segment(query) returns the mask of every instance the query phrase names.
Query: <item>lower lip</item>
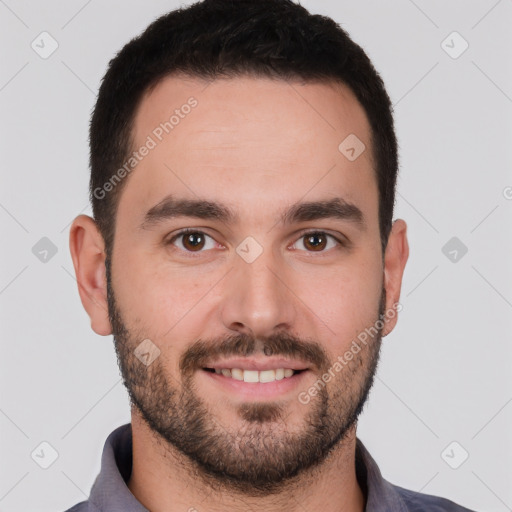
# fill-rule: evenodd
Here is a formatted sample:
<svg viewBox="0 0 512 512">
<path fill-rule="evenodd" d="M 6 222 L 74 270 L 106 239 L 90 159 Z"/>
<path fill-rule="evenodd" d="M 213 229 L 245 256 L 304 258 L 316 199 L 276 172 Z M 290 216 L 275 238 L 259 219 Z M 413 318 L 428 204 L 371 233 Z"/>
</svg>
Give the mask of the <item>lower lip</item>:
<svg viewBox="0 0 512 512">
<path fill-rule="evenodd" d="M 239 396 L 245 399 L 268 399 L 279 398 L 294 391 L 297 395 L 303 387 L 303 382 L 309 371 L 305 370 L 283 379 L 265 383 L 258 382 L 256 383 L 249 383 L 204 370 L 199 371 L 207 379 L 209 384 L 219 387 L 225 392 Z"/>
</svg>

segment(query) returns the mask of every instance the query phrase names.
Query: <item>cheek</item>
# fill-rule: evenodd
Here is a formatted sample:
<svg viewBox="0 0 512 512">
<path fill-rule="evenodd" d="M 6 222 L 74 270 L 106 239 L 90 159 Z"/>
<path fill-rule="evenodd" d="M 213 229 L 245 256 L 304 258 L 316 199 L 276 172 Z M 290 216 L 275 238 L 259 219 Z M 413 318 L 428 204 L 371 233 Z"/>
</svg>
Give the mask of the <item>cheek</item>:
<svg viewBox="0 0 512 512">
<path fill-rule="evenodd" d="M 375 323 L 378 317 L 382 291 L 383 276 L 381 267 L 375 261 L 368 265 L 360 264 L 351 266 L 344 269 L 339 268 L 330 273 L 317 273 L 315 277 L 310 277 L 304 285 L 305 290 L 304 300 L 315 314 L 320 328 L 323 324 L 329 328 L 322 330 L 331 340 L 329 349 L 338 354 L 361 332 Z"/>
<path fill-rule="evenodd" d="M 199 336 L 200 318 L 205 316 L 204 308 L 209 302 L 207 295 L 219 278 L 213 273 L 196 275 L 192 272 L 170 266 L 167 262 L 158 260 L 155 256 L 141 251 L 123 251 L 120 244 L 113 272 L 113 283 L 119 307 L 123 313 L 124 320 L 130 329 L 142 332 L 149 338 L 155 341 L 160 347 L 173 352 L 184 347 L 189 340 Z"/>
<path fill-rule="evenodd" d="M 146 336 L 151 337 L 164 330 L 164 322 L 170 328 L 174 319 L 174 315 L 178 315 L 179 311 L 171 307 L 172 304 L 183 304 L 183 298 L 179 296 L 180 286 L 172 286 L 170 276 L 164 276 L 152 263 L 153 259 L 142 251 L 131 250 L 119 243 L 116 247 L 112 276 L 113 285 L 119 307 L 123 314 L 126 324 L 132 328 L 143 328 L 148 331 Z"/>
</svg>

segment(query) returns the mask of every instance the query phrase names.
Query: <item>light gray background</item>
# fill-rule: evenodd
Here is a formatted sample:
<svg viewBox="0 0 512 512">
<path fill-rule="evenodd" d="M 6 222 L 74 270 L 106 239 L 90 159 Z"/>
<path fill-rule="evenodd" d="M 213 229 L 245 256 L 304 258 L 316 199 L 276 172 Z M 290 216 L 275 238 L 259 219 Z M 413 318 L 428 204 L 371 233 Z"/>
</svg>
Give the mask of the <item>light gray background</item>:
<svg viewBox="0 0 512 512">
<path fill-rule="evenodd" d="M 395 107 L 396 128 L 402 153 L 396 216 L 408 222 L 411 253 L 404 277 L 401 316 L 396 329 L 384 342 L 378 377 L 357 431 L 389 481 L 404 487 L 449 498 L 477 511 L 512 511 L 512 357 L 510 319 L 512 311 L 512 199 L 512 120 L 512 1 L 307 0 L 302 5 L 336 19 L 367 52 L 383 78 Z M 2 262 L 0 269 L 1 342 L 0 385 L 0 511 L 58 511 L 86 498 L 98 470 L 104 440 L 114 428 L 130 420 L 127 396 L 120 380 L 111 338 L 95 335 L 80 302 L 68 247 L 69 224 L 78 213 L 89 213 L 87 125 L 101 77 L 114 53 L 161 14 L 180 5 L 175 1 L 134 2 L 86 0 L 32 2 L 20 0 L 0 0 L 0 32 L 2 59 L 0 82 L 2 187 L 0 193 L 0 221 L 2 229 Z M 48 469 L 41 469 L 30 456 L 43 440 L 51 444 L 60 456 Z M 48 31 L 60 46 L 48 59 L 43 59 L 30 47 L 42 31 Z M 456 440 L 470 456 L 458 469 L 451 469 L 440 454 Z M 455 30 L 470 44 L 457 60 L 449 56 L 440 44 Z M 32 253 L 32 246 L 47 236 L 59 251 L 44 264 Z M 454 235 L 469 248 L 467 254 L 454 263 L 441 250 Z M 447 453 L 456 461 L 461 455 L 461 447 Z M 455 52 L 461 43 L 447 39 Z"/>
</svg>

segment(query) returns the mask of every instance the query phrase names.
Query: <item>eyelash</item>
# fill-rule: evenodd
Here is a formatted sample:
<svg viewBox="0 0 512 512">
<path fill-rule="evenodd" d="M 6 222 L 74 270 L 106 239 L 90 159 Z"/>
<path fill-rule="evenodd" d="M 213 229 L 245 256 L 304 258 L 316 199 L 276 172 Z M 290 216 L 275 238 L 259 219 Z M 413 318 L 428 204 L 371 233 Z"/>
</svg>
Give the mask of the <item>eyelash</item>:
<svg viewBox="0 0 512 512">
<path fill-rule="evenodd" d="M 331 234 L 324 231 L 318 230 L 312 230 L 308 231 L 304 231 L 298 236 L 297 241 L 308 236 L 317 235 L 323 235 L 335 240 L 338 246 L 338 249 L 346 245 L 347 244 L 343 242 L 338 238 Z M 173 245 L 173 242 L 182 237 L 186 235 L 193 234 L 200 234 L 208 237 L 212 239 L 214 238 L 199 229 L 189 228 L 185 228 L 173 236 L 165 245 Z M 197 251 L 189 251 L 176 248 L 188 254 L 187 258 L 188 257 L 198 257 L 194 254 L 200 254 L 206 251 L 203 250 Z M 318 251 L 319 254 L 324 254 L 333 248 L 326 250 Z M 310 251 L 304 250 L 303 252 L 315 253 L 316 251 Z"/>
</svg>

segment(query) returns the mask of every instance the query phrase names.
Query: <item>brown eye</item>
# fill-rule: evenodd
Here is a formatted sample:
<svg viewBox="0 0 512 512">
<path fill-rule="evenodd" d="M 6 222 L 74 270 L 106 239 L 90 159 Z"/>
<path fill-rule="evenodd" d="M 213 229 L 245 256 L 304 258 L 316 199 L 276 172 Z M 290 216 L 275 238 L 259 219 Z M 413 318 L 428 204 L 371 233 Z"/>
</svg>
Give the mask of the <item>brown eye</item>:
<svg viewBox="0 0 512 512">
<path fill-rule="evenodd" d="M 188 233 L 183 235 L 183 246 L 188 250 L 195 251 L 200 250 L 204 247 L 205 243 L 205 238 L 203 233 L 197 232 L 192 233 Z"/>
<path fill-rule="evenodd" d="M 344 244 L 339 239 L 332 235 L 321 231 L 314 231 L 312 232 L 305 233 L 298 239 L 301 240 L 300 245 L 296 249 L 305 250 L 308 252 L 328 253 L 332 248 L 341 248 Z"/>
<path fill-rule="evenodd" d="M 215 248 L 216 244 L 215 240 L 212 237 L 201 231 L 187 229 L 177 234 L 169 240 L 168 244 L 173 245 L 182 251 L 191 253 L 194 252 L 198 253 L 206 251 L 206 250 Z"/>
<path fill-rule="evenodd" d="M 304 236 L 304 246 L 309 250 L 316 251 L 320 251 L 324 250 L 327 244 L 327 236 L 323 233 L 313 233 Z"/>
</svg>

